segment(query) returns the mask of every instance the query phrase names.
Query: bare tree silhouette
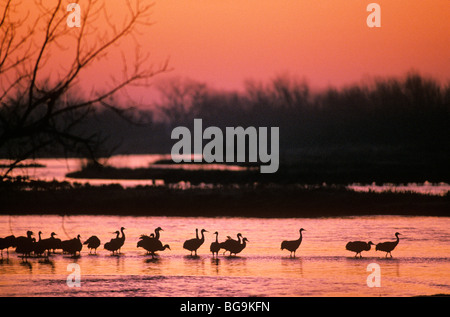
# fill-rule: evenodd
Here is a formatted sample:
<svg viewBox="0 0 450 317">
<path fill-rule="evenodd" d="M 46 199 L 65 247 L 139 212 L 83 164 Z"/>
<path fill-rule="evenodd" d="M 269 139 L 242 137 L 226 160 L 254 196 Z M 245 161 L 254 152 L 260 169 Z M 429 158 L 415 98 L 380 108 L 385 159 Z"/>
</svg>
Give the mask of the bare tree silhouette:
<svg viewBox="0 0 450 317">
<path fill-rule="evenodd" d="M 125 8 L 119 18 L 109 13 L 107 0 L 90 0 L 72 1 L 80 4 L 82 11 L 80 28 L 69 28 L 66 22 L 69 13 L 66 7 L 67 3 L 60 0 L 50 1 L 36 0 L 25 3 L 15 0 L 5 0 L 0 6 L 0 152 L 11 160 L 10 164 L 2 173 L 0 179 L 4 179 L 23 160 L 34 157 L 41 151 L 61 150 L 66 154 L 71 153 L 88 157 L 96 162 L 103 141 L 102 136 L 96 133 L 80 132 L 80 126 L 86 118 L 100 108 L 111 110 L 126 119 L 133 108 L 132 106 L 120 107 L 113 101 L 119 91 L 123 91 L 127 87 L 137 85 L 148 85 L 148 80 L 158 74 L 168 70 L 168 60 L 163 61 L 160 65 L 149 64 L 149 55 L 141 52 L 135 37 L 151 25 L 149 18 L 152 5 L 139 0 L 128 0 L 121 3 Z M 117 53 L 117 46 L 126 41 L 128 54 L 133 48 L 128 45 L 131 41 L 134 45 L 134 62 L 130 64 L 122 51 L 122 73 L 114 76 L 102 91 L 96 89 L 87 96 L 79 93 L 79 84 L 81 76 L 86 74 L 86 70 L 103 59 L 113 51 Z M 63 65 L 54 70 L 53 63 L 55 52 L 65 53 Z"/>
</svg>

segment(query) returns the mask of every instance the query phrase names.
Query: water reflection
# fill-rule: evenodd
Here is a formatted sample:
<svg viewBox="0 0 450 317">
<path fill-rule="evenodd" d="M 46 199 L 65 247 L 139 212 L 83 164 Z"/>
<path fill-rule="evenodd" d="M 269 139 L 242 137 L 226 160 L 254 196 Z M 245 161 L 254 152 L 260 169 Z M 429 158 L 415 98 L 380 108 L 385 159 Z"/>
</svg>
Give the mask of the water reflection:
<svg viewBox="0 0 450 317">
<path fill-rule="evenodd" d="M 211 264 L 218 266 L 219 265 L 221 260 L 219 258 L 213 257 L 211 259 Z"/>
<path fill-rule="evenodd" d="M 204 256 L 194 255 L 192 256 L 188 255 L 183 257 L 184 271 L 186 275 L 205 275 L 206 273 L 206 266 L 207 258 Z"/>
<path fill-rule="evenodd" d="M 157 263 L 161 262 L 161 259 L 157 257 L 153 257 L 149 259 L 145 259 L 145 263 Z"/>
<path fill-rule="evenodd" d="M 450 218 L 418 217 L 363 217 L 303 219 L 193 218 L 136 217 L 71 216 L 65 220 L 65 228 L 69 234 L 76 232 L 86 237 L 95 232 L 102 241 L 109 241 L 111 229 L 124 225 L 128 232 L 121 254 L 113 255 L 101 246 L 95 256 L 85 247 L 77 257 L 58 253 L 50 255 L 48 260 L 41 258 L 22 259 L 13 251 L 0 262 L 0 296 L 66 296 L 70 295 L 91 296 L 137 296 L 189 296 L 193 294 L 206 294 L 214 296 L 350 296 L 373 296 L 379 294 L 386 296 L 404 296 L 443 293 L 450 293 Z M 216 230 L 224 237 L 238 228 L 246 236 L 251 237 L 252 243 L 236 256 L 223 255 L 222 251 L 214 258 L 209 251 L 209 244 L 215 240 L 215 234 L 205 235 L 205 243 L 198 251 L 198 256 L 191 256 L 182 246 L 186 238 L 192 236 L 192 228 L 199 226 Z M 16 216 L 11 220 L 6 216 L 0 216 L 0 238 L 13 233 L 22 236 L 27 230 L 42 231 L 45 235 L 61 227 L 61 216 Z M 400 230 L 408 239 L 401 239 L 391 259 L 373 249 L 364 253 L 363 258 L 355 258 L 344 249 L 349 237 L 359 236 L 362 230 L 374 241 L 392 240 L 393 233 Z M 171 246 L 171 250 L 152 257 L 136 247 L 140 234 L 159 225 L 164 229 L 162 239 Z M 300 227 L 308 228 L 308 235 L 304 237 L 294 259 L 280 249 L 280 244 L 286 237 L 297 233 Z M 83 286 L 76 292 L 68 288 L 65 282 L 68 274 L 67 267 L 71 263 L 80 264 Z M 371 263 L 378 263 L 381 269 L 383 287 L 380 291 L 367 288 L 367 266 Z M 201 285 L 215 285 L 211 290 Z"/>
<path fill-rule="evenodd" d="M 21 263 L 20 261 L 20 265 L 25 268 L 29 270 L 30 274 L 32 272 L 33 264 L 32 266 L 31 262 L 26 261 L 22 261 Z"/>
<path fill-rule="evenodd" d="M 301 258 L 295 258 L 289 257 L 287 258 L 281 258 L 281 265 L 283 269 L 283 271 L 289 272 L 294 274 L 298 274 L 299 276 L 303 277 L 303 262 Z"/>
</svg>

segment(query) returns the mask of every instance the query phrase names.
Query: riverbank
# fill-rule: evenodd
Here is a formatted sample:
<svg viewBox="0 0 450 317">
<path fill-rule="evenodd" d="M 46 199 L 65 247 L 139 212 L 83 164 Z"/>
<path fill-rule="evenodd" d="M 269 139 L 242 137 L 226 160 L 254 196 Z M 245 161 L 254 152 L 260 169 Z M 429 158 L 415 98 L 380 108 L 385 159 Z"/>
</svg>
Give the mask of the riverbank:
<svg viewBox="0 0 450 317">
<path fill-rule="evenodd" d="M 317 153 L 304 156 L 301 162 L 280 162 L 279 170 L 275 173 L 260 173 L 258 164 L 243 163 L 230 168 L 229 164 L 220 164 L 222 168 L 211 168 L 211 164 L 201 164 L 196 162 L 177 164 L 170 160 L 160 160 L 147 167 L 132 168 L 124 167 L 104 166 L 97 164 L 89 164 L 76 171 L 67 174 L 66 177 L 77 179 L 125 179 L 136 180 L 153 179 L 163 180 L 165 184 L 176 184 L 183 181 L 196 185 L 203 183 L 210 184 L 278 184 L 282 185 L 303 184 L 320 184 L 324 183 L 346 185 L 354 183 L 368 184 L 377 183 L 391 183 L 398 184 L 431 182 L 436 183 L 443 182 L 450 183 L 450 168 L 447 162 L 443 158 L 435 157 L 433 162 L 426 162 L 408 157 L 403 161 L 394 159 L 390 159 L 359 155 L 346 152 L 332 155 L 328 157 L 323 157 Z"/>
<path fill-rule="evenodd" d="M 450 195 L 442 196 L 423 195 L 412 193 L 393 193 L 355 192 L 340 186 L 261 185 L 226 185 L 209 188 L 198 188 L 182 189 L 165 186 L 139 186 L 131 188 L 124 188 L 119 185 L 92 186 L 88 184 L 70 184 L 66 182 L 50 182 L 34 181 L 32 182 L 4 182 L 0 184 L 0 213 L 5 214 L 18 214 L 115 215 L 151 216 L 224 217 L 258 217 L 275 218 L 298 217 L 332 217 L 374 215 L 450 216 Z"/>
</svg>

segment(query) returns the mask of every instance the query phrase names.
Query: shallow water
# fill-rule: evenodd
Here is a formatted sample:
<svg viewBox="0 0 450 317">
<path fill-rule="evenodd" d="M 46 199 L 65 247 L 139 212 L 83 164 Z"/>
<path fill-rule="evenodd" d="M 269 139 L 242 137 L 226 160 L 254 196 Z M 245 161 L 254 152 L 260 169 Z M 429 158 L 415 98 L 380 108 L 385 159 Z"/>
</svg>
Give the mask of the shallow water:
<svg viewBox="0 0 450 317">
<path fill-rule="evenodd" d="M 95 255 L 90 255 L 85 245 L 78 259 L 60 254 L 52 255 L 49 261 L 32 257 L 25 262 L 11 249 L 8 260 L 5 250 L 0 266 L 0 296 L 276 296 L 408 296 L 450 293 L 450 218 L 388 216 L 304 219 L 210 218 L 154 217 L 83 216 L 0 216 L 0 236 L 15 235 L 25 235 L 26 230 L 43 231 L 42 238 L 47 238 L 53 230 L 63 240 L 80 234 L 83 241 L 95 233 L 103 243 Z M 219 231 L 219 242 L 229 235 L 233 237 L 239 232 L 249 240 L 246 248 L 236 257 L 223 256 L 220 252 L 218 259 L 213 259 L 208 247 L 215 238 L 214 231 Z M 393 258 L 385 258 L 385 253 L 373 249 L 363 253 L 363 259 L 353 258 L 354 254 L 344 249 L 347 241 L 358 240 L 378 242 L 394 240 L 396 231 L 401 233 L 399 246 L 392 252 Z M 139 236 L 150 233 L 158 226 L 162 226 L 161 241 L 170 245 L 171 249 L 160 252 L 158 258 L 154 259 L 136 246 Z M 103 248 L 103 244 L 115 236 L 112 231 L 118 230 L 121 226 L 125 226 L 126 241 L 119 256 L 113 256 Z M 205 243 L 200 247 L 197 257 L 190 257 L 190 252 L 182 248 L 183 241 L 195 237 L 195 228 L 206 228 Z M 280 250 L 281 240 L 297 240 L 299 227 L 305 228 L 302 243 L 295 259 L 289 257 L 289 251 Z M 380 265 L 381 287 L 368 287 L 367 278 L 370 273 L 366 267 L 372 262 Z M 66 267 L 71 263 L 78 263 L 80 270 L 80 287 L 69 287 L 66 282 L 68 275 L 73 272 Z"/>
</svg>

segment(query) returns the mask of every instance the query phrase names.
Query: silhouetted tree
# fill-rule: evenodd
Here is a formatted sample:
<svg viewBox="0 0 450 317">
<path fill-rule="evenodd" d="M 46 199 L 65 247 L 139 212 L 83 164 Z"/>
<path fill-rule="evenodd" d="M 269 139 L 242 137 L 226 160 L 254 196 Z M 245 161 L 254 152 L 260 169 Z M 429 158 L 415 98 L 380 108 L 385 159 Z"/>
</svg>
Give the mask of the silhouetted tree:
<svg viewBox="0 0 450 317">
<path fill-rule="evenodd" d="M 146 85 L 148 80 L 157 74 L 167 70 L 167 61 L 156 67 L 148 64 L 148 55 L 141 54 L 138 43 L 134 43 L 135 58 L 131 65 L 123 57 L 123 72 L 111 79 L 111 83 L 101 91 L 95 91 L 88 96 L 77 91 L 80 78 L 86 70 L 110 53 L 120 43 L 125 40 L 133 40 L 135 35 L 150 25 L 148 18 L 151 6 L 137 0 L 128 0 L 120 3 L 124 6 L 120 21 L 117 17 L 111 18 L 111 14 L 108 10 L 109 1 L 99 0 L 89 0 L 71 1 L 81 4 L 81 27 L 69 28 L 66 22 L 69 14 L 66 1 L 56 0 L 52 1 L 34 0 L 25 1 L 5 0 L 0 4 L 0 153 L 12 160 L 10 166 L 3 171 L 2 178 L 6 177 L 21 161 L 34 156 L 41 151 L 50 152 L 55 149 L 88 157 L 96 161 L 98 151 L 101 147 L 103 139 L 99 134 L 88 131 L 80 131 L 79 126 L 100 107 L 110 110 L 127 119 L 131 107 L 122 108 L 112 101 L 118 92 L 131 85 Z M 64 54 L 64 62 L 57 70 L 51 69 L 53 58 L 58 52 Z"/>
</svg>

